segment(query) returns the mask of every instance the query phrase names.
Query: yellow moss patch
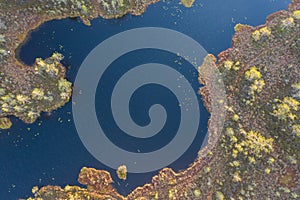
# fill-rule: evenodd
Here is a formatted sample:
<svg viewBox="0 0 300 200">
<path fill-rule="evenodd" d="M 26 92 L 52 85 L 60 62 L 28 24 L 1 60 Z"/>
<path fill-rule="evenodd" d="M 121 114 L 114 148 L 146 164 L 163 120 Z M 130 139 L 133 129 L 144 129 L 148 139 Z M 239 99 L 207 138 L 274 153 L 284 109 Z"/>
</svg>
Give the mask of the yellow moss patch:
<svg viewBox="0 0 300 200">
<path fill-rule="evenodd" d="M 34 194 L 38 192 L 39 189 L 38 186 L 34 186 L 32 189 L 32 193 Z"/>
<path fill-rule="evenodd" d="M 293 12 L 293 17 L 297 19 L 300 19 L 300 10 L 297 10 Z"/>
<path fill-rule="evenodd" d="M 169 189 L 168 191 L 168 195 L 169 199 L 175 199 L 176 198 L 177 190 L 178 189 Z"/>
<path fill-rule="evenodd" d="M 195 191 L 193 192 L 195 197 L 200 197 L 201 193 L 200 190 L 196 189 L 197 190 L 193 190 Z"/>
<path fill-rule="evenodd" d="M 261 37 L 259 30 L 255 30 L 252 34 L 252 38 L 256 41 L 260 40 L 260 35 Z"/>
<path fill-rule="evenodd" d="M 254 82 L 250 87 L 250 94 L 253 96 L 255 92 L 260 93 L 265 85 L 265 83 L 263 79 L 258 79 L 260 80 L 255 80 Z"/>
<path fill-rule="evenodd" d="M 241 146 L 244 146 L 249 151 L 253 153 L 257 156 L 260 157 L 262 152 L 267 153 L 271 153 L 269 152 L 273 151 L 273 138 L 270 138 L 268 139 L 263 136 L 259 133 L 251 130 L 251 131 L 248 132 L 246 136 L 247 140 L 241 142 Z"/>
<path fill-rule="evenodd" d="M 288 115 L 290 112 L 290 107 L 286 104 L 285 103 L 278 105 L 278 108 L 273 112 L 275 115 L 276 116 L 280 119 L 286 119 Z"/>
<path fill-rule="evenodd" d="M 255 164 L 256 162 L 255 158 L 250 156 L 248 158 L 250 164 Z"/>
<path fill-rule="evenodd" d="M 237 122 L 239 120 L 239 116 L 236 114 L 234 114 L 232 118 L 233 121 Z"/>
<path fill-rule="evenodd" d="M 262 27 L 264 28 L 260 28 L 259 31 L 262 37 L 263 36 L 270 36 L 271 34 L 271 30 L 267 27 Z"/>
<path fill-rule="evenodd" d="M 44 92 L 42 88 L 34 88 L 32 92 L 32 97 L 35 98 L 39 100 L 43 99 L 44 95 Z"/>
<path fill-rule="evenodd" d="M 271 34 L 271 30 L 267 27 L 263 27 L 258 30 L 254 30 L 256 31 L 252 32 L 252 37 L 255 41 L 259 41 L 260 40 L 262 36 L 268 36 L 268 38 Z"/>
<path fill-rule="evenodd" d="M 216 200 L 224 200 L 225 198 L 224 194 L 222 192 L 218 191 L 215 193 Z"/>
<path fill-rule="evenodd" d="M 296 135 L 298 137 L 300 137 L 300 125 L 298 124 L 294 125 L 292 127 L 292 133 Z"/>
<path fill-rule="evenodd" d="M 289 27 L 293 27 L 294 25 L 294 19 L 292 17 L 288 17 L 290 18 L 287 18 L 283 20 L 282 21 L 282 27 L 284 28 Z"/>
<path fill-rule="evenodd" d="M 204 170 L 205 173 L 209 173 L 211 171 L 210 167 L 205 167 Z"/>
<path fill-rule="evenodd" d="M 30 98 L 24 95 L 19 94 L 19 95 L 16 96 L 16 98 L 19 102 L 23 104 L 27 102 L 29 99 Z"/>
<path fill-rule="evenodd" d="M 235 148 L 236 148 L 238 152 L 243 152 L 244 149 L 243 148 L 241 144 L 235 144 Z"/>
<path fill-rule="evenodd" d="M 81 6 L 81 11 L 85 14 L 89 13 L 88 12 L 88 10 L 86 6 L 84 5 Z"/>
<path fill-rule="evenodd" d="M 288 118 L 292 119 L 290 120 L 296 120 L 294 119 L 298 117 L 291 111 L 298 111 L 300 103 L 300 102 L 296 100 L 291 97 L 285 97 L 281 103 L 274 109 L 272 114 L 278 118 L 278 119 L 285 120 Z"/>
<path fill-rule="evenodd" d="M 238 61 L 234 64 L 233 69 L 233 70 L 238 71 L 240 68 L 240 62 Z"/>
<path fill-rule="evenodd" d="M 20 112 L 24 109 L 20 106 L 17 105 L 12 108 L 17 112 Z"/>
<path fill-rule="evenodd" d="M 10 107 L 7 103 L 3 103 L 5 104 L 2 104 L 2 111 L 5 112 L 9 112 L 10 111 Z"/>
<path fill-rule="evenodd" d="M 224 63 L 224 67 L 228 70 L 230 70 L 232 68 L 233 64 L 233 62 L 229 60 L 226 60 Z"/>
<path fill-rule="evenodd" d="M 232 153 L 232 157 L 235 158 L 236 158 L 238 154 L 238 150 L 234 149 L 233 149 Z"/>
<path fill-rule="evenodd" d="M 242 181 L 242 177 L 241 179 L 239 172 L 235 172 L 233 176 L 233 182 L 241 182 Z"/>
<path fill-rule="evenodd" d="M 271 157 L 271 158 L 268 159 L 268 163 L 271 164 L 273 164 L 275 161 L 275 159 Z"/>
<path fill-rule="evenodd" d="M 4 118 L 0 118 L 0 129 L 9 129 L 12 125 L 12 124 L 9 118 L 3 117 Z"/>
<path fill-rule="evenodd" d="M 264 155 L 262 154 L 267 154 L 273 151 L 273 138 L 266 138 L 259 133 L 251 130 L 249 132 L 243 131 L 245 130 L 240 130 L 241 134 L 246 138 L 242 139 L 238 139 L 242 141 L 238 143 L 233 144 L 234 148 L 232 151 L 232 157 L 235 158 L 240 154 L 247 157 L 250 164 L 252 164 L 256 163 L 256 159 L 254 158 L 260 158 Z M 241 164 L 237 161 L 233 161 L 230 165 L 234 167 L 239 167 Z M 249 156 L 247 155 L 250 154 Z"/>
<path fill-rule="evenodd" d="M 231 166 L 238 167 L 240 166 L 240 162 L 238 161 L 233 161 L 231 164 Z"/>
<path fill-rule="evenodd" d="M 292 85 L 293 88 L 297 90 L 300 90 L 300 82 L 298 83 L 296 83 Z"/>
<path fill-rule="evenodd" d="M 234 27 L 234 31 L 236 32 L 240 31 L 244 26 L 245 28 L 245 25 L 238 23 L 240 24 L 236 24 Z"/>
<path fill-rule="evenodd" d="M 296 110 L 294 111 L 298 111 L 298 108 L 300 104 L 300 102 L 291 97 L 285 97 L 283 101 L 285 103 L 289 105 L 291 109 Z"/>
<path fill-rule="evenodd" d="M 226 134 L 229 136 L 233 136 L 234 135 L 234 131 L 233 128 L 229 127 L 227 128 L 226 129 Z"/>
<path fill-rule="evenodd" d="M 271 170 L 268 168 L 266 168 L 265 171 L 266 174 L 270 174 Z"/>
<path fill-rule="evenodd" d="M 258 69 L 257 70 L 256 66 L 252 66 L 250 69 L 245 72 L 245 78 L 250 81 L 257 80 L 261 78 L 262 76 L 262 75 Z"/>
<path fill-rule="evenodd" d="M 66 80 L 66 79 L 60 78 L 62 79 L 59 79 L 58 83 L 58 87 L 59 91 L 65 91 L 63 92 L 67 91 L 65 92 L 71 92 L 72 88 L 72 83 Z"/>
</svg>

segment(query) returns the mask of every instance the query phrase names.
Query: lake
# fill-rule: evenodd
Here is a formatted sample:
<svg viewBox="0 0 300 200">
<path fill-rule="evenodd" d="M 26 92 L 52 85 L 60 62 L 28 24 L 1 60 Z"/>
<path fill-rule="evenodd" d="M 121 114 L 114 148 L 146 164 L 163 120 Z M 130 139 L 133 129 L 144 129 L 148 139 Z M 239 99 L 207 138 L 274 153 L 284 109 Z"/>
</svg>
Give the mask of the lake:
<svg viewBox="0 0 300 200">
<path fill-rule="evenodd" d="M 62 53 L 65 57 L 62 62 L 67 68 L 67 79 L 73 82 L 82 62 L 93 48 L 109 37 L 126 30 L 143 27 L 160 27 L 172 29 L 183 33 L 194 39 L 204 47 L 206 51 L 215 55 L 231 46 L 234 25 L 238 23 L 248 24 L 254 26 L 264 23 L 266 16 L 278 10 L 286 9 L 289 1 L 279 0 L 251 0 L 228 0 L 225 5 L 223 0 L 198 0 L 192 8 L 186 9 L 176 1 L 163 1 L 148 7 L 146 13 L 138 17 L 127 15 L 120 19 L 106 20 L 100 18 L 93 20 L 90 27 L 85 26 L 79 19 L 70 19 L 54 20 L 44 24 L 38 29 L 32 32 L 20 51 L 19 57 L 21 61 L 28 65 L 32 65 L 36 57 L 48 58 L 55 51 Z M 12 119 L 14 125 L 11 129 L 0 133 L 0 186 L 0 199 L 15 199 L 29 197 L 33 186 L 56 185 L 64 186 L 67 184 L 78 185 L 77 178 L 80 169 L 84 166 L 108 170 L 115 181 L 114 185 L 121 194 L 125 195 L 129 193 L 135 188 L 151 181 L 151 177 L 157 173 L 157 171 L 139 174 L 128 174 L 128 178 L 125 182 L 118 179 L 114 170 L 106 166 L 93 157 L 86 149 L 82 143 L 76 131 L 72 116 L 72 105 L 70 101 L 65 107 L 51 113 L 44 113 L 34 124 L 28 125 L 15 118 Z M 168 114 L 167 122 L 162 133 L 148 139 L 135 139 L 122 134 L 114 122 L 112 117 L 101 118 L 103 113 L 110 117 L 108 105 L 95 104 L 99 121 L 104 121 L 107 137 L 116 144 L 129 151 L 149 152 L 163 147 L 173 138 L 179 123 L 179 117 L 178 102 L 172 93 L 163 87 L 153 84 L 139 89 L 133 96 L 130 106 L 131 114 L 138 124 L 143 125 L 149 124 L 149 119 L 144 114 L 149 106 L 158 103 L 164 106 Z M 134 66 L 149 62 L 156 62 L 171 66 L 186 77 L 196 92 L 198 88 L 197 71 L 188 63 L 183 60 L 178 64 L 179 56 L 158 50 L 148 49 L 131 52 L 121 57 L 112 64 L 101 82 L 106 88 L 98 86 L 96 99 L 106 99 L 108 104 L 112 88 L 110 87 L 124 72 Z M 190 165 L 196 157 L 201 144 L 207 131 L 207 123 L 209 115 L 203 105 L 201 96 L 198 96 L 201 118 L 197 135 L 193 143 L 183 156 L 169 166 L 176 171 L 184 169 Z"/>
</svg>

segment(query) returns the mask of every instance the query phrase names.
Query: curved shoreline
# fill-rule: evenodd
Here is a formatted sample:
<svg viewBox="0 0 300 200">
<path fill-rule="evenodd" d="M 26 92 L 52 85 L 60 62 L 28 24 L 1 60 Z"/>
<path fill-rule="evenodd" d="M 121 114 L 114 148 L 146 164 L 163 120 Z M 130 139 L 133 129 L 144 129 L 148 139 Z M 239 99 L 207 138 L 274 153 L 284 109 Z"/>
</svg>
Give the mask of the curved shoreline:
<svg viewBox="0 0 300 200">
<path fill-rule="evenodd" d="M 204 98 L 206 107 L 210 110 L 212 105 L 217 98 L 213 91 L 215 84 L 210 78 L 217 67 L 223 74 L 226 88 L 228 104 L 225 108 L 227 112 L 225 125 L 220 139 L 214 148 L 210 145 L 199 153 L 199 157 L 189 168 L 176 174 L 172 169 L 165 168 L 152 178 L 152 183 L 137 188 L 126 197 L 121 196 L 109 185 L 112 181 L 110 175 L 103 171 L 84 167 L 79 175 L 79 182 L 86 185 L 88 189 L 84 189 L 74 186 L 69 186 L 63 189 L 56 186 L 47 186 L 40 189 L 39 194 L 35 194 L 37 199 L 41 195 L 50 195 L 62 197 L 67 195 L 85 198 L 91 197 L 97 199 L 164 199 L 213 199 L 246 198 L 259 199 L 266 196 L 272 199 L 288 199 L 300 197 L 299 182 L 300 178 L 299 165 L 299 154 L 294 155 L 284 151 L 285 150 L 281 145 L 285 143 L 285 135 L 277 135 L 277 130 L 272 130 L 273 126 L 279 126 L 279 131 L 285 124 L 280 120 L 274 119 L 268 110 L 270 105 L 276 107 L 273 98 L 283 99 L 285 95 L 292 95 L 293 90 L 279 91 L 285 86 L 280 76 L 288 74 L 291 82 L 295 85 L 300 81 L 299 76 L 300 72 L 299 60 L 297 56 L 300 46 L 294 52 L 291 46 L 285 46 L 283 41 L 288 40 L 291 44 L 296 37 L 300 37 L 299 31 L 300 25 L 300 0 L 294 0 L 287 11 L 281 11 L 273 14 L 268 17 L 265 24 L 257 27 L 253 27 L 242 25 L 237 26 L 232 47 L 220 53 L 218 63 L 214 57 L 210 55 L 206 58 L 203 65 L 200 69 L 200 81 L 206 85 L 200 91 Z M 218 116 L 209 120 L 209 130 L 211 134 L 208 143 L 214 141 L 214 133 L 219 127 Z M 288 140 L 289 146 L 293 151 L 300 152 L 297 140 Z M 202 157 L 204 151 L 208 151 L 208 156 Z M 288 63 L 294 67 L 289 68 L 285 67 Z M 281 52 L 283 56 L 277 56 L 277 52 Z M 268 52 L 271 56 L 266 55 L 261 52 Z M 298 119 L 291 123 L 299 123 Z M 295 74 L 289 74 L 292 69 Z M 205 66 L 208 71 L 202 70 Z M 262 86 L 262 91 L 258 90 Z M 70 193 L 70 188 L 74 189 Z"/>
<path fill-rule="evenodd" d="M 80 17 L 85 24 L 90 25 L 89 21 L 100 16 L 107 19 L 122 17 L 126 14 L 130 13 L 134 15 L 141 15 L 149 5 L 159 0 L 144 0 L 134 1 L 124 0 L 124 4 L 111 5 L 104 0 L 99 1 L 94 0 L 92 1 L 81 1 L 85 4 L 72 4 L 71 2 L 65 3 L 60 2 L 57 6 L 54 1 L 47 1 L 40 4 L 33 1 L 31 5 L 27 2 L 19 6 L 18 2 L 0 3 L 0 8 L 1 12 L 0 17 L 0 35 L 3 39 L 0 43 L 0 64 L 3 66 L 1 70 L 3 77 L 10 78 L 5 82 L 0 80 L 0 89 L 3 90 L 0 94 L 0 105 L 3 105 L 0 109 L 0 118 L 2 118 L 14 115 L 27 123 L 33 123 L 40 115 L 41 111 L 49 112 L 62 106 L 69 101 L 72 91 L 70 83 L 64 91 L 58 91 L 55 86 L 61 78 L 66 81 L 65 76 L 65 70 L 61 63 L 53 61 L 55 66 L 41 66 L 36 61 L 33 66 L 39 68 L 34 70 L 32 66 L 27 66 L 18 60 L 17 56 L 17 52 L 26 41 L 28 34 L 32 31 L 36 29 L 42 24 L 48 21 L 56 19 L 57 20 L 70 17 Z M 38 97 L 32 93 L 35 87 L 41 92 Z M 46 73 L 45 70 L 49 71 L 50 67 L 52 71 L 56 71 L 56 75 Z M 49 87 L 42 86 L 44 81 L 49 82 Z M 45 6 L 46 12 L 43 12 L 42 6 Z M 15 10 L 15 13 L 11 13 L 10 10 Z M 18 25 L 19 20 L 22 24 Z M 45 96 L 47 93 L 52 95 Z M 75 6 L 78 8 L 72 10 Z M 41 78 L 42 75 L 47 77 Z M 51 57 L 46 59 L 48 61 Z"/>
<path fill-rule="evenodd" d="M 281 170 L 276 164 L 272 165 L 257 157 L 257 168 L 264 169 L 259 171 L 245 160 L 240 159 L 238 164 L 232 160 L 231 153 L 233 144 L 229 143 L 233 137 L 226 132 L 213 150 L 209 144 L 206 151 L 210 151 L 209 156 L 202 158 L 200 151 L 199 159 L 192 164 L 187 170 L 177 173 L 170 169 L 163 169 L 158 175 L 153 177 L 152 183 L 136 189 L 126 197 L 121 196 L 110 186 L 111 178 L 109 174 L 105 171 L 83 168 L 79 176 L 79 182 L 88 186 L 88 190 L 75 186 L 68 186 L 63 189 L 56 186 L 47 186 L 35 192 L 36 199 L 43 195 L 45 197 L 61 195 L 61 198 L 77 197 L 87 198 L 92 196 L 96 199 L 149 199 L 150 197 L 154 199 L 168 199 L 173 198 L 186 199 L 190 198 L 195 199 L 212 198 L 221 199 L 236 195 L 251 194 L 251 189 L 245 189 L 241 183 L 242 177 L 252 187 L 256 187 L 258 197 L 272 195 L 279 191 L 282 193 L 280 198 L 289 198 L 293 194 L 299 194 L 300 189 L 296 182 L 296 187 L 288 187 L 291 183 L 290 179 L 280 182 L 277 177 L 280 171 L 287 171 L 280 176 L 290 173 L 295 177 L 300 177 L 298 169 L 299 164 L 291 164 L 280 157 L 289 157 L 284 154 L 279 154 L 280 146 L 279 141 L 274 142 L 274 153 L 264 155 L 267 159 L 274 157 L 280 164 L 283 163 L 289 168 Z M 271 81 L 274 79 L 276 84 L 280 84 L 280 80 L 276 79 L 277 73 L 268 68 L 273 74 L 264 77 L 267 85 L 266 90 L 261 93 L 262 96 L 256 95 L 258 103 L 253 105 L 250 111 L 243 113 L 243 109 L 238 104 L 245 105 L 239 99 L 243 94 L 247 97 L 243 90 L 242 86 L 233 87 L 230 83 L 231 79 L 240 84 L 240 80 L 231 77 L 234 72 L 229 73 L 225 71 L 224 66 L 231 68 L 236 67 L 240 74 L 236 76 L 245 82 L 244 75 L 253 65 L 250 59 L 263 54 L 258 54 L 264 48 L 268 48 L 268 46 L 260 46 L 253 42 L 251 34 L 257 30 L 267 35 L 261 38 L 263 45 L 268 45 L 269 36 L 264 32 L 260 30 L 266 26 L 271 26 L 292 15 L 291 13 L 295 10 L 300 9 L 300 0 L 294 0 L 289 12 L 285 11 L 279 12 L 268 18 L 266 24 L 258 27 L 240 27 L 233 39 L 233 47 L 219 54 L 219 61 L 217 65 L 213 57 L 208 57 L 206 65 L 213 69 L 215 67 L 222 68 L 224 73 L 228 73 L 226 78 L 228 78 L 226 85 L 229 92 L 228 99 L 233 108 L 228 108 L 227 122 L 226 128 L 233 128 L 237 138 L 245 142 L 243 133 L 247 131 L 248 136 L 252 128 L 260 132 L 266 137 L 270 137 L 268 127 L 264 123 L 258 114 L 251 112 L 258 106 L 266 101 L 264 97 L 268 97 L 268 89 L 275 85 L 274 83 L 267 83 L 269 77 Z M 210 96 L 211 88 L 206 88 L 213 85 L 202 73 L 202 80 L 207 87 L 200 90 L 204 97 L 208 110 L 214 96 Z M 249 47 L 255 49 L 254 53 L 249 52 L 249 58 L 239 64 L 240 59 L 245 59 L 236 50 L 242 50 L 241 46 L 248 44 L 249 41 Z M 19 68 L 29 68 L 18 61 L 15 57 L 15 52 L 12 52 L 10 62 L 11 66 Z M 209 130 L 213 130 L 214 126 L 218 127 L 216 119 L 210 119 L 209 124 Z M 247 176 L 248 170 L 251 172 L 250 177 L 255 176 L 256 185 L 252 186 Z M 61 70 L 59 78 L 64 77 L 64 71 L 61 65 L 57 62 L 57 69 Z M 24 32 L 23 35 L 16 36 L 20 42 L 27 37 Z M 263 186 L 270 183 L 271 189 L 269 194 Z M 291 192 L 281 192 L 280 187 L 287 187 Z M 44 22 L 48 20 L 60 18 L 47 17 L 43 18 Z M 38 23 L 32 23 L 32 27 L 38 27 L 42 22 Z M 292 64 L 299 68 L 293 56 Z M 48 109 L 54 109 L 59 106 L 56 104 L 49 107 Z M 264 171 L 271 168 L 275 172 Z M 227 61 L 231 61 L 228 66 L 224 64 Z M 299 30 L 295 33 L 295 37 L 299 35 Z M 209 136 L 209 143 L 214 138 Z M 296 77 L 291 77 L 295 80 L 300 80 Z M 87 23 L 88 18 L 82 19 Z M 224 176 L 224 171 L 229 174 Z M 276 200 L 276 195 L 271 197 Z M 300 157 L 297 154 L 296 161 Z M 59 80 L 55 79 L 54 84 Z M 232 165 L 230 167 L 228 159 Z M 245 167 L 247 171 L 242 171 Z M 262 181 L 267 179 L 267 183 Z M 243 52 L 244 54 L 251 50 Z M 64 101 L 58 103 L 64 104 Z M 227 166 L 218 166 L 223 164 Z M 14 40 L 12 36 L 10 40 Z M 47 108 L 39 108 L 42 110 Z M 211 170 L 214 170 L 212 175 Z M 241 189 L 236 191 L 237 188 Z"/>
</svg>

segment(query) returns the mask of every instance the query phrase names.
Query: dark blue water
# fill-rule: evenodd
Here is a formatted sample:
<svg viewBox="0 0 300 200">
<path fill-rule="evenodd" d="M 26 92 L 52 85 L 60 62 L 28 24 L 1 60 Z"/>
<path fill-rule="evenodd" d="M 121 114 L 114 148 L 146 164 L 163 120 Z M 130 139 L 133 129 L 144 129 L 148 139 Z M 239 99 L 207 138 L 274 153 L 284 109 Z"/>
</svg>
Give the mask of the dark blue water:
<svg viewBox="0 0 300 200">
<path fill-rule="evenodd" d="M 133 51 L 122 56 L 113 62 L 102 77 L 98 85 L 98 89 L 96 95 L 96 99 L 101 99 L 101 104 L 96 104 L 96 109 L 98 117 L 98 120 L 107 136 L 114 144 L 128 151 L 134 152 L 138 151 L 144 153 L 155 151 L 163 147 L 171 141 L 176 134 L 179 127 L 181 114 L 180 111 L 179 103 L 174 94 L 166 88 L 157 84 L 148 84 L 139 88 L 133 95 L 130 102 L 129 108 L 132 117 L 139 126 L 144 126 L 150 124 L 150 120 L 148 113 L 150 107 L 155 104 L 159 104 L 163 106 L 168 114 L 168 117 L 165 125 L 161 131 L 153 137 L 147 138 L 137 138 L 124 133 L 117 125 L 114 120 L 111 110 L 111 95 L 118 80 L 129 70 L 137 66 L 148 63 L 160 63 L 168 66 L 172 66 L 186 76 L 185 77 L 192 82 L 191 83 L 196 92 L 199 85 L 197 82 L 197 73 L 191 73 L 191 71 L 195 70 L 193 66 L 183 59 L 181 65 L 174 63 L 175 60 L 179 60 L 178 56 L 165 51 L 150 49 L 143 49 L 141 50 Z M 207 119 L 208 114 L 202 106 L 203 119 L 203 128 L 205 125 L 205 119 Z M 198 143 L 201 143 L 203 137 L 199 137 Z M 203 106 L 200 96 L 199 97 L 199 101 Z M 181 69 L 183 65 L 186 69 Z M 202 132 L 207 130 L 202 128 Z M 201 136 L 200 131 L 198 136 Z"/>
<path fill-rule="evenodd" d="M 140 17 L 133 17 L 128 15 L 119 20 L 107 20 L 99 19 L 93 20 L 91 27 L 84 26 L 80 21 L 68 19 L 48 22 L 32 33 L 28 41 L 21 49 L 20 58 L 24 63 L 31 65 L 36 57 L 48 58 L 55 50 L 65 55 L 63 62 L 68 68 L 67 77 L 70 81 L 74 81 L 79 67 L 83 60 L 90 51 L 102 41 L 115 34 L 129 29 L 148 26 L 155 26 L 173 29 L 184 33 L 198 41 L 207 51 L 216 55 L 221 51 L 230 47 L 235 23 L 246 23 L 252 25 L 256 25 L 264 23 L 266 16 L 273 12 L 286 8 L 290 1 L 228 0 L 225 5 L 223 0 L 204 0 L 198 2 L 192 9 L 186 9 L 182 6 L 178 5 L 177 1 L 167 3 L 163 2 L 150 6 L 145 14 Z M 86 166 L 110 171 L 115 182 L 116 187 L 120 193 L 127 194 L 136 187 L 150 181 L 157 172 L 142 174 L 129 174 L 126 182 L 118 181 L 114 171 L 100 163 L 89 154 L 82 144 L 77 134 L 72 119 L 71 102 L 64 107 L 51 113 L 51 115 L 45 114 L 34 124 L 28 125 L 13 117 L 14 126 L 9 131 L 0 131 L 0 199 L 8 200 L 27 197 L 31 195 L 31 188 L 36 185 L 41 186 L 50 184 L 63 186 L 67 184 L 78 185 L 77 176 L 81 167 Z M 152 104 L 159 103 L 164 105 L 168 113 L 168 121 L 164 128 L 167 134 L 159 134 L 151 141 L 143 140 L 133 143 L 132 138 L 114 134 L 110 134 L 111 141 L 125 149 L 132 151 L 136 149 L 147 152 L 160 148 L 169 142 L 177 128 L 179 110 L 174 109 L 178 103 L 171 92 L 159 85 L 148 85 L 138 90 L 132 98 L 130 106 L 135 122 L 141 125 L 146 125 L 149 121 L 145 113 Z M 133 52 L 138 59 L 132 59 L 132 55 L 128 55 L 115 61 L 129 64 L 120 70 L 113 70 L 114 65 L 108 75 L 113 82 L 124 70 L 141 63 L 155 60 L 173 67 L 188 77 L 191 84 L 195 89 L 198 87 L 197 74 L 186 62 L 181 67 L 174 63 L 178 56 L 162 52 L 149 50 Z M 195 159 L 204 134 L 206 134 L 208 114 L 202 105 L 201 96 L 199 100 L 201 116 L 200 127 L 197 137 L 189 150 L 178 160 L 170 166 L 176 170 L 184 169 Z M 109 89 L 97 92 L 97 99 L 109 94 Z M 107 112 L 106 108 L 96 104 L 99 119 L 102 112 Z M 158 98 L 148 91 L 157 91 Z M 124 137 L 121 141 L 118 137 Z"/>
</svg>

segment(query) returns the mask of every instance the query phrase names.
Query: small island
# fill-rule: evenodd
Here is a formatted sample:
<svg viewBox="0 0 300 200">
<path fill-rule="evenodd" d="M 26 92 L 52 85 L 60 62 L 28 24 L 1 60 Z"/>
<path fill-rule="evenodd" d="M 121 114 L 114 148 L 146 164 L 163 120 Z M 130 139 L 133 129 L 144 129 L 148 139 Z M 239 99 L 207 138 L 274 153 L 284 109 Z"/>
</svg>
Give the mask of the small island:
<svg viewBox="0 0 300 200">
<path fill-rule="evenodd" d="M 128 179 L 127 178 L 127 167 L 124 165 L 120 165 L 122 166 L 119 166 L 116 172 L 119 179 L 124 180 Z"/>
</svg>

